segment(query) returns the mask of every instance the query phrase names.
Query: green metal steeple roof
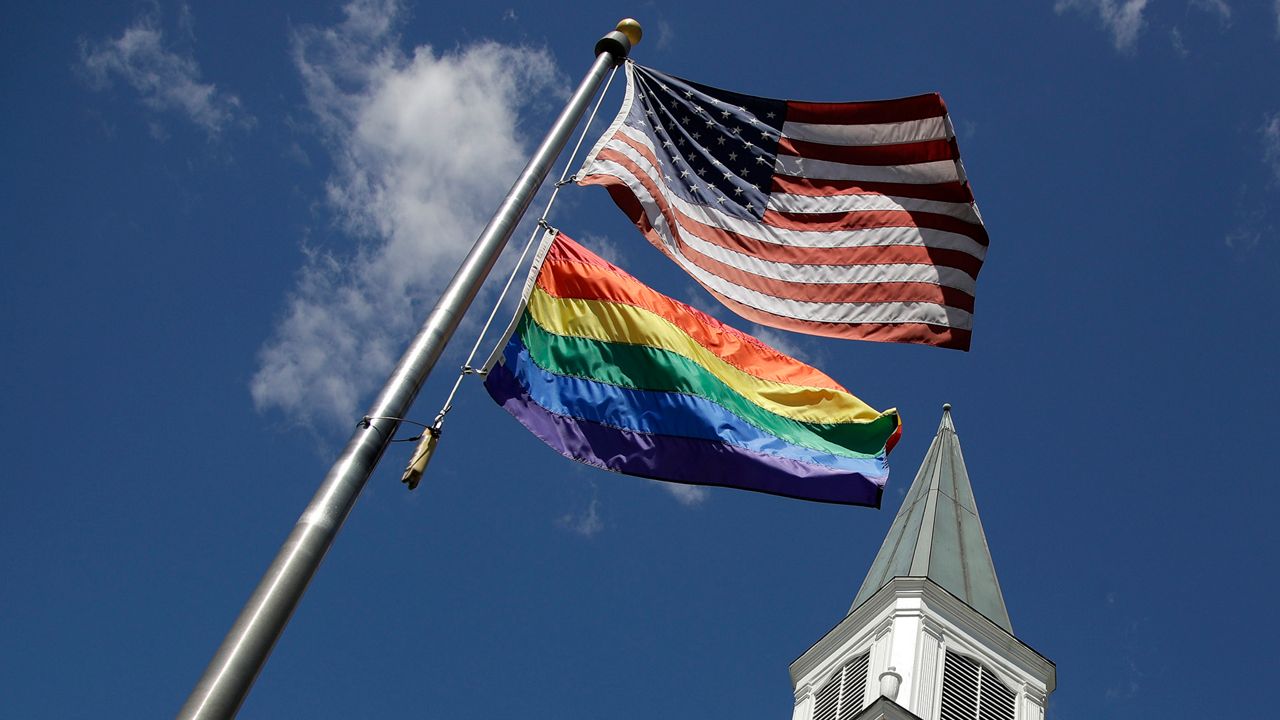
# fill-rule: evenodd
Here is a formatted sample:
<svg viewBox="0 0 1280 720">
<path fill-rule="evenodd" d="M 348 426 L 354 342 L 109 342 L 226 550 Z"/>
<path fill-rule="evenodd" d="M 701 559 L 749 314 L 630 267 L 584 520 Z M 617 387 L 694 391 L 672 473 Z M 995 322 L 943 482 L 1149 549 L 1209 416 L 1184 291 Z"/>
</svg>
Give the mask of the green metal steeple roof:
<svg viewBox="0 0 1280 720">
<path fill-rule="evenodd" d="M 1006 630 L 1013 632 L 976 506 L 948 404 L 943 406 L 943 416 L 935 437 L 850 610 L 859 606 L 895 577 L 927 577 Z"/>
</svg>

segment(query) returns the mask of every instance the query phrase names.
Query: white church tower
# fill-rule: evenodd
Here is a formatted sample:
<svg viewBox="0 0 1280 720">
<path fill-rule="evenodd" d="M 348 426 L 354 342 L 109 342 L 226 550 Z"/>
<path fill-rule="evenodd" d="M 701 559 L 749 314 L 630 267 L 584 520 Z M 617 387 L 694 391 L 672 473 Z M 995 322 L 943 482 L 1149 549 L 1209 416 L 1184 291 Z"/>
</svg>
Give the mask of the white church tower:
<svg viewBox="0 0 1280 720">
<path fill-rule="evenodd" d="M 1014 636 L 950 415 L 950 405 L 945 405 L 939 429 L 847 616 L 790 666 L 796 701 L 792 720 L 1044 720 L 1047 699 L 1057 683 L 1054 664 Z"/>
</svg>

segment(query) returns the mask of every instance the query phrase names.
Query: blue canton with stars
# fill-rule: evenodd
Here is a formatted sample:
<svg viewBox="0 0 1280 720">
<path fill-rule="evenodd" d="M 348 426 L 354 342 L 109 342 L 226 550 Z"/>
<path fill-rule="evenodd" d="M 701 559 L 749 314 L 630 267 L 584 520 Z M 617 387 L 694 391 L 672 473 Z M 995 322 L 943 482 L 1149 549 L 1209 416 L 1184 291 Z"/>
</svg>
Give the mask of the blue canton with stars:
<svg viewBox="0 0 1280 720">
<path fill-rule="evenodd" d="M 786 102 L 740 94 L 694 83 L 634 63 L 635 100 L 624 124 L 647 135 L 652 142 L 665 183 L 671 192 L 689 202 L 715 208 L 727 215 L 760 221 L 769 197 L 779 138 L 786 113 Z"/>
</svg>

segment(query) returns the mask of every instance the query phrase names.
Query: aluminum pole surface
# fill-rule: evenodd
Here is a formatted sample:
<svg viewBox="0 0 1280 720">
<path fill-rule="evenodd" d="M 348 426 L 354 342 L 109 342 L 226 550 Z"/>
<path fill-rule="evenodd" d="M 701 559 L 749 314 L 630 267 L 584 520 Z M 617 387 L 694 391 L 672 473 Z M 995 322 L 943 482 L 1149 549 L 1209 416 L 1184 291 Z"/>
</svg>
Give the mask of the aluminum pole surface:
<svg viewBox="0 0 1280 720">
<path fill-rule="evenodd" d="M 403 418 L 487 276 L 608 71 L 623 61 L 640 35 L 639 25 L 625 20 L 596 44 L 596 60 L 474 245 L 365 416 L 373 419 L 358 427 L 260 581 L 178 715 L 183 720 L 234 718 L 318 567 L 395 432 Z"/>
</svg>

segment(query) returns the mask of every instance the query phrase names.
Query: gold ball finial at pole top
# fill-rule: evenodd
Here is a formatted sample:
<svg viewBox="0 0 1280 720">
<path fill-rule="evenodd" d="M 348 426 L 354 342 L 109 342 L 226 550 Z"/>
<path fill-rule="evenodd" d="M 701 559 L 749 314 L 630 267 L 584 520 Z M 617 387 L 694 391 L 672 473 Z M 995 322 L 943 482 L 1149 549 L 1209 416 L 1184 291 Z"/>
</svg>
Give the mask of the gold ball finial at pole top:
<svg viewBox="0 0 1280 720">
<path fill-rule="evenodd" d="M 641 25 L 634 19 L 630 18 L 626 18 L 617 23 L 616 30 L 624 34 L 628 39 L 633 47 L 639 43 L 643 35 L 643 31 Z"/>
</svg>

